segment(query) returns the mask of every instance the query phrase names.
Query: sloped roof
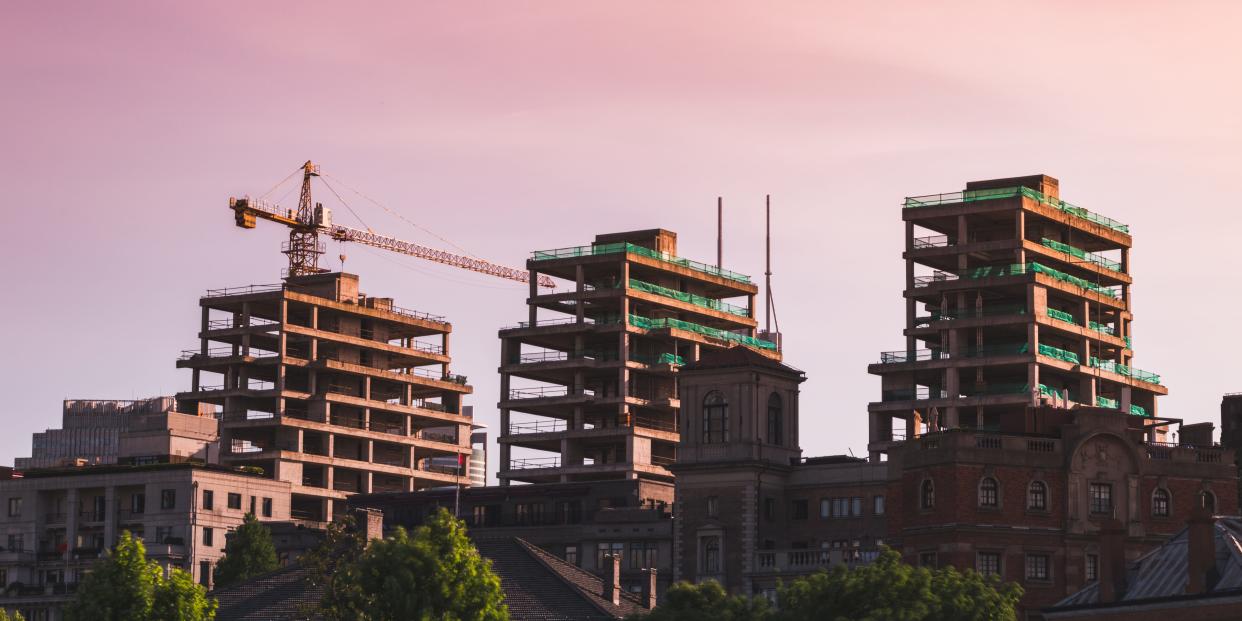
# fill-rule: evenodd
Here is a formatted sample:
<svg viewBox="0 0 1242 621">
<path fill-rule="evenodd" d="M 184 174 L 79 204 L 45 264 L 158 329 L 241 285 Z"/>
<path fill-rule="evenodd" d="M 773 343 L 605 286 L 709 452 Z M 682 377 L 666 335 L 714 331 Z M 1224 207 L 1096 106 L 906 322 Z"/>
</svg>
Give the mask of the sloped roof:
<svg viewBox="0 0 1242 621">
<path fill-rule="evenodd" d="M 493 539 L 480 539 L 475 542 L 480 553 L 492 561 L 493 571 L 500 577 L 511 619 L 515 621 L 595 621 L 614 620 L 644 610 L 639 599 L 628 592 L 621 592 L 619 607 L 602 597 L 603 584 L 599 577 L 571 564 L 520 538 L 497 538 Z"/>
<path fill-rule="evenodd" d="M 318 621 L 322 617 L 307 614 L 308 608 L 317 604 L 322 598 L 322 589 L 312 587 L 308 581 L 309 569 L 294 564 L 229 587 L 214 590 L 209 594 L 218 600 L 219 604 L 216 621 Z"/>
<path fill-rule="evenodd" d="M 751 366 L 799 376 L 803 376 L 804 372 L 779 361 L 760 354 L 747 347 L 736 345 L 725 349 L 703 348 L 698 361 L 688 363 L 682 367 L 681 371 L 689 371 L 701 369 L 719 369 Z"/>
<path fill-rule="evenodd" d="M 1113 606 L 1156 599 L 1184 596 L 1188 575 L 1188 529 L 1184 529 L 1164 544 L 1126 566 L 1126 593 Z M 1205 595 L 1234 591 L 1242 592 L 1242 517 L 1217 517 L 1213 526 L 1216 562 L 1219 580 L 1210 586 Z M 1057 603 L 1050 611 L 1062 608 L 1089 606 L 1099 603 L 1098 582 L 1094 582 Z"/>
</svg>

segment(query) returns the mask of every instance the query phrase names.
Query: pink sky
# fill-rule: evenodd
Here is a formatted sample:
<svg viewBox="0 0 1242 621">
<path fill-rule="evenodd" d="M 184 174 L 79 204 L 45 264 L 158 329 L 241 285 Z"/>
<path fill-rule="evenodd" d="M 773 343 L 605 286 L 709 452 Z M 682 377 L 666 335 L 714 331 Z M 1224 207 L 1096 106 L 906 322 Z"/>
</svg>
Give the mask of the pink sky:
<svg viewBox="0 0 1242 621">
<path fill-rule="evenodd" d="M 679 232 L 682 255 L 710 261 L 714 253 L 714 200 L 725 196 L 727 268 L 761 275 L 762 196 L 774 195 L 775 289 L 788 362 L 805 370 L 803 444 L 809 455 L 865 449 L 866 403 L 879 397 L 879 381 L 864 370 L 880 351 L 902 347 L 901 197 L 960 189 L 966 180 L 1043 172 L 1060 178 L 1063 198 L 1132 225 L 1136 366 L 1163 374 L 1172 394 L 1161 401 L 1161 413 L 1193 421 L 1216 420 L 1221 393 L 1242 389 L 1237 360 L 1239 289 L 1234 271 L 1242 145 L 1239 4 L 1118 2 L 838 3 L 388 3 L 187 3 L 9 2 L 0 25 L 1 174 L 8 231 L 0 256 L 14 274 L 4 304 L 0 464 L 29 452 L 29 433 L 57 425 L 63 398 L 129 398 L 171 393 L 188 386 L 189 373 L 173 368 L 178 351 L 195 345 L 197 298 L 205 288 L 276 281 L 283 263 L 279 228 L 234 229 L 227 197 L 261 193 L 306 159 L 476 254 L 520 266 L 530 250 L 588 243 L 595 233 L 661 226 Z M 470 375 L 479 420 L 496 424 L 498 328 L 525 318 L 523 287 L 349 246 L 348 263 L 369 293 L 395 296 L 402 305 L 449 316 L 454 323 L 455 371 Z M 351 201 L 371 227 L 416 241 L 443 244 L 366 203 Z"/>
</svg>

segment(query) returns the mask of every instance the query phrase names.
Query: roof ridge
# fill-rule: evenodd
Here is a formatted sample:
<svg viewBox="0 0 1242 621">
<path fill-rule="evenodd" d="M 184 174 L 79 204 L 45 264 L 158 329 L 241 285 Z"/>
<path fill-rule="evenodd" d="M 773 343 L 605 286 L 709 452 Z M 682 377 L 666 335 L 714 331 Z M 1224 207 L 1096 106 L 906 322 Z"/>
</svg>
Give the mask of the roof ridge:
<svg viewBox="0 0 1242 621">
<path fill-rule="evenodd" d="M 582 595 L 595 607 L 605 614 L 615 618 L 621 618 L 625 616 L 618 610 L 609 609 L 602 603 L 603 599 L 602 592 L 596 592 L 589 591 L 574 581 L 565 579 L 561 572 L 568 572 L 575 573 L 592 581 L 599 581 L 601 591 L 604 584 L 602 578 L 575 565 L 569 563 L 533 544 L 519 537 L 513 537 L 523 551 L 553 573 L 556 577 Z M 623 590 L 619 590 L 620 599 L 624 600 L 634 606 L 641 608 L 641 600 L 635 596 Z M 554 568 L 553 563 L 559 566 Z"/>
</svg>

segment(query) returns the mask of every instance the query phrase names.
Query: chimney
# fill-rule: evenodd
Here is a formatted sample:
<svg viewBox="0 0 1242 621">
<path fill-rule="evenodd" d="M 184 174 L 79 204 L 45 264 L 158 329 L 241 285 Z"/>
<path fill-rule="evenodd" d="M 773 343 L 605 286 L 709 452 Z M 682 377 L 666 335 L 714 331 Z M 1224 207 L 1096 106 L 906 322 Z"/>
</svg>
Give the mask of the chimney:
<svg viewBox="0 0 1242 621">
<path fill-rule="evenodd" d="M 642 570 L 644 577 L 642 585 L 642 602 L 644 607 L 648 609 L 654 609 L 657 605 L 657 584 L 658 570 L 655 568 L 647 568 Z"/>
<path fill-rule="evenodd" d="M 1113 518 L 1105 521 L 1099 532 L 1100 553 L 1098 603 L 1109 603 L 1117 601 L 1124 595 L 1126 586 L 1125 528 L 1119 520 Z"/>
<path fill-rule="evenodd" d="M 359 507 L 354 510 L 354 515 L 356 523 L 354 527 L 363 532 L 368 541 L 383 538 L 383 513 L 380 509 L 365 507 Z"/>
<path fill-rule="evenodd" d="M 1215 555 L 1215 520 L 1207 508 L 1201 505 L 1193 509 L 1189 520 L 1187 532 L 1187 575 L 1186 594 L 1203 594 L 1218 580 Z"/>
<path fill-rule="evenodd" d="M 613 606 L 619 606 L 620 602 L 621 587 L 620 582 L 621 558 L 621 554 L 610 554 L 604 556 L 605 562 L 605 568 L 609 570 L 607 575 L 603 576 L 603 598 L 610 601 Z"/>
</svg>

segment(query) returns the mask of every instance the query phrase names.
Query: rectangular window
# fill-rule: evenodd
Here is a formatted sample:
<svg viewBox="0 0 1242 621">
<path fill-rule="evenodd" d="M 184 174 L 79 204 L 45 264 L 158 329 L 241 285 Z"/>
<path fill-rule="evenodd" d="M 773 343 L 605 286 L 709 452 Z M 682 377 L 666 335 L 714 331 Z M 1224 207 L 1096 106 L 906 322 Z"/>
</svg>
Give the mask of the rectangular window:
<svg viewBox="0 0 1242 621">
<path fill-rule="evenodd" d="M 269 518 L 273 516 L 273 499 L 265 497 L 262 500 L 262 513 L 263 517 Z"/>
<path fill-rule="evenodd" d="M 168 526 L 157 526 L 155 530 L 155 543 L 160 544 L 168 543 L 168 541 L 172 536 L 172 527 Z"/>
<path fill-rule="evenodd" d="M 12 497 L 8 499 L 8 517 L 20 517 L 22 508 L 23 497 Z"/>
<path fill-rule="evenodd" d="M 568 563 L 577 566 L 578 564 L 578 545 L 568 545 L 565 547 L 564 560 Z"/>
<path fill-rule="evenodd" d="M 825 498 L 820 500 L 820 517 L 825 519 L 831 517 L 830 508 L 830 499 Z"/>
<path fill-rule="evenodd" d="M 257 515 L 257 500 L 255 496 L 250 496 L 249 509 L 249 513 L 252 515 Z"/>
<path fill-rule="evenodd" d="M 1000 575 L 1001 569 L 1001 557 L 999 552 L 978 552 L 976 562 L 976 570 L 985 576 Z"/>
<path fill-rule="evenodd" d="M 706 500 L 706 513 L 708 517 L 718 517 L 718 497 L 714 496 L 709 496 Z"/>
<path fill-rule="evenodd" d="M 145 511 L 145 493 L 135 493 L 130 497 L 131 505 L 130 509 L 132 514 L 143 514 Z"/>
<path fill-rule="evenodd" d="M 771 521 L 775 520 L 776 504 L 774 498 L 764 498 L 764 513 L 766 521 Z"/>
<path fill-rule="evenodd" d="M 596 568 L 601 570 L 610 567 L 605 557 L 609 555 L 623 555 L 625 548 L 625 544 L 620 542 L 615 542 L 611 543 L 605 542 L 600 542 L 597 547 Z"/>
<path fill-rule="evenodd" d="M 850 499 L 850 504 L 851 516 L 858 517 L 862 515 L 862 497 L 855 497 Z"/>
<path fill-rule="evenodd" d="M 717 574 L 721 572 L 720 543 L 720 538 L 716 536 L 710 536 L 701 538 L 702 554 L 702 561 L 701 566 L 704 574 Z"/>
<path fill-rule="evenodd" d="M 656 566 L 658 551 L 658 546 L 656 542 L 631 542 L 629 556 L 629 568 L 636 570 L 652 568 Z"/>
<path fill-rule="evenodd" d="M 1090 507 L 1091 514 L 1104 515 L 1111 514 L 1113 506 L 1112 503 L 1112 485 L 1105 483 L 1090 483 L 1089 487 Z"/>
<path fill-rule="evenodd" d="M 201 560 L 199 567 L 199 584 L 205 587 L 210 587 L 211 569 L 211 562 L 207 560 Z"/>
<path fill-rule="evenodd" d="M 471 525 L 476 526 L 484 526 L 488 523 L 486 521 L 487 513 L 487 506 L 483 505 L 477 505 L 472 508 L 472 511 Z"/>
<path fill-rule="evenodd" d="M 214 492 L 211 490 L 203 490 L 202 495 L 202 509 L 208 511 L 214 510 Z"/>
<path fill-rule="evenodd" d="M 1087 581 L 1093 581 L 1098 580 L 1098 569 L 1099 559 L 1098 555 L 1092 554 L 1087 554 L 1085 558 L 1085 576 Z"/>
<path fill-rule="evenodd" d="M 166 510 L 176 509 L 176 490 L 170 489 L 161 490 L 161 509 Z"/>
<path fill-rule="evenodd" d="M 5 585 L 6 587 L 9 583 L 7 579 L 7 569 L 0 569 L 0 585 Z"/>
<path fill-rule="evenodd" d="M 241 509 L 242 496 L 238 493 L 227 493 L 227 505 L 228 509 L 239 510 Z"/>
<path fill-rule="evenodd" d="M 885 496 L 879 495 L 873 497 L 873 515 L 884 515 L 885 511 Z"/>
<path fill-rule="evenodd" d="M 202 542 L 204 546 L 209 547 L 214 546 L 214 529 L 210 527 L 204 527 L 202 533 Z"/>
<path fill-rule="evenodd" d="M 1028 554 L 1026 557 L 1026 578 L 1029 580 L 1049 580 L 1049 575 L 1050 556 L 1044 554 Z"/>
<path fill-rule="evenodd" d="M 7 548 L 9 551 L 16 552 L 24 551 L 24 542 L 22 534 L 9 534 L 7 537 Z"/>
<path fill-rule="evenodd" d="M 809 501 L 804 499 L 797 500 L 794 500 L 792 510 L 793 519 L 798 520 L 804 520 L 808 519 L 809 509 Z"/>
</svg>

